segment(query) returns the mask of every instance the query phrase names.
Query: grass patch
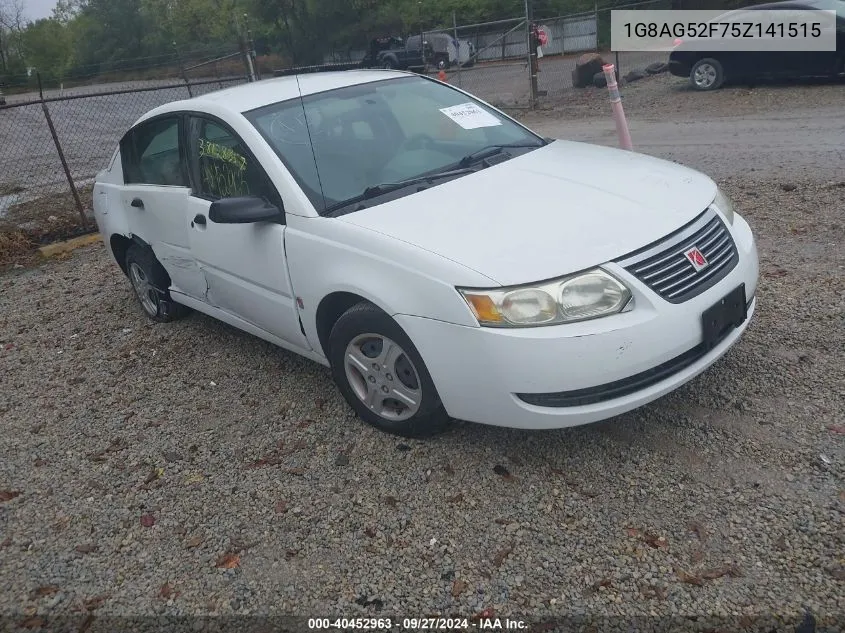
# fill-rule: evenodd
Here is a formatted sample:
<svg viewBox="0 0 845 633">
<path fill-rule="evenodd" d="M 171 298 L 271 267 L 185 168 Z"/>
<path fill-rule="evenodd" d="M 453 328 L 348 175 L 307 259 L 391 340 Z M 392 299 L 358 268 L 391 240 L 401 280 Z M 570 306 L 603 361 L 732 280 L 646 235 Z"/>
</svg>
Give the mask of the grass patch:
<svg viewBox="0 0 845 633">
<path fill-rule="evenodd" d="M 83 224 L 77 209 L 73 195 L 69 192 L 63 192 L 12 205 L 4 217 L 0 218 L 0 267 L 23 262 L 34 256 L 37 248 L 43 245 L 76 237 L 97 229 L 92 219 Z M 85 209 L 92 208 L 92 186 L 80 188 L 79 192 Z"/>
<path fill-rule="evenodd" d="M 33 253 L 35 246 L 27 237 L 23 231 L 10 231 L 8 232 L 0 232 L 0 267 L 4 264 L 16 263 L 20 260 L 27 260 Z"/>
</svg>

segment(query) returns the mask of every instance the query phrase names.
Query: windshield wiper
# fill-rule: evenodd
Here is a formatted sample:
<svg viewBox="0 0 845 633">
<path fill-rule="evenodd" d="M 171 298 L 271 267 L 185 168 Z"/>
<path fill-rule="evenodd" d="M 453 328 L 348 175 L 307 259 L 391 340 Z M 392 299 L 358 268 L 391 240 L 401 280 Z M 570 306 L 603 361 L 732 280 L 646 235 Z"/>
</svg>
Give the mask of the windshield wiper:
<svg viewBox="0 0 845 633">
<path fill-rule="evenodd" d="M 384 183 L 368 187 L 363 193 L 363 199 L 367 199 L 419 183 L 429 183 L 435 180 L 445 178 L 466 174 L 475 171 L 474 169 L 462 168 L 450 170 L 389 183 Z"/>
<path fill-rule="evenodd" d="M 475 169 L 467 168 L 460 168 L 426 175 L 389 183 L 383 183 L 367 187 L 362 193 L 349 199 L 330 206 L 325 210 L 328 214 L 340 208 L 366 200 L 416 184 L 433 182 L 439 179 L 458 176 L 470 173 L 475 171 Z"/>
<path fill-rule="evenodd" d="M 502 144 L 496 144 L 487 146 L 463 157 L 457 164 L 461 167 L 468 167 L 474 163 L 491 157 L 500 153 L 509 148 L 538 148 L 543 146 L 543 144 L 529 143 L 520 143 Z"/>
</svg>

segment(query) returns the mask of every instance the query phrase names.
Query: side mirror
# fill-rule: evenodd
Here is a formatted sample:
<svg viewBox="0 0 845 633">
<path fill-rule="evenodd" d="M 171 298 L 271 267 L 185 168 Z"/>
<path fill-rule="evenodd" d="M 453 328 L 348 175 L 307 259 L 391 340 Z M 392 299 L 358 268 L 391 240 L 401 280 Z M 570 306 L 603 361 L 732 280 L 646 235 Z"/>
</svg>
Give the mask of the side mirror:
<svg viewBox="0 0 845 633">
<path fill-rule="evenodd" d="M 209 211 L 209 217 L 212 222 L 224 224 L 240 224 L 270 221 L 281 221 L 283 217 L 283 210 L 261 198 L 249 196 L 247 197 L 239 197 L 225 198 L 212 202 Z"/>
</svg>

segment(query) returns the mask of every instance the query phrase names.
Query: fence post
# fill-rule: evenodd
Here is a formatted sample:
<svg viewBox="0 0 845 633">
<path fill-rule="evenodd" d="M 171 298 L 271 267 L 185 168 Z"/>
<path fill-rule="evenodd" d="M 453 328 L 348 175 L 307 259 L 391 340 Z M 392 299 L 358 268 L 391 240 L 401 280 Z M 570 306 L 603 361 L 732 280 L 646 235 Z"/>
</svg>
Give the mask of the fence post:
<svg viewBox="0 0 845 633">
<path fill-rule="evenodd" d="M 462 87 L 461 72 L 462 63 L 461 60 L 460 47 L 460 43 L 458 37 L 458 32 L 456 16 L 456 12 L 457 11 L 453 10 L 453 26 L 456 49 L 457 58 L 457 75 L 458 83 L 459 87 Z"/>
<path fill-rule="evenodd" d="M 247 82 L 254 82 L 255 78 L 252 60 L 250 56 L 245 36 L 239 22 L 238 17 L 236 12 L 233 12 L 234 16 L 235 24 L 237 30 L 239 43 L 240 52 L 247 72 Z"/>
<path fill-rule="evenodd" d="M 532 0 L 525 0 L 526 34 L 526 39 L 528 50 L 528 55 L 530 82 L 530 106 L 532 110 L 536 109 L 538 97 L 537 72 L 537 56 L 535 42 L 533 19 Z"/>
<path fill-rule="evenodd" d="M 85 228 L 87 223 L 82 202 L 71 173 L 59 139 L 53 123 L 43 94 L 43 90 L 40 72 L 37 72 L 37 77 L 39 92 L 39 96 L 45 118 L 59 157 L 71 191 L 80 217 L 82 227 Z"/>
<path fill-rule="evenodd" d="M 600 34 L 599 15 L 598 6 L 597 1 L 594 6 L 594 12 L 595 36 L 596 36 L 595 47 L 596 52 L 601 52 Z"/>
<path fill-rule="evenodd" d="M 261 79 L 260 74 L 260 70 L 257 63 L 257 55 L 251 30 L 248 26 L 247 30 L 248 46 L 248 54 L 252 69 L 254 81 L 258 81 Z"/>
<path fill-rule="evenodd" d="M 177 45 L 174 40 L 172 43 L 177 59 L 180 69 L 182 77 L 184 81 L 190 98 L 193 98 L 193 95 L 190 83 L 189 83 L 186 71 Z"/>
</svg>

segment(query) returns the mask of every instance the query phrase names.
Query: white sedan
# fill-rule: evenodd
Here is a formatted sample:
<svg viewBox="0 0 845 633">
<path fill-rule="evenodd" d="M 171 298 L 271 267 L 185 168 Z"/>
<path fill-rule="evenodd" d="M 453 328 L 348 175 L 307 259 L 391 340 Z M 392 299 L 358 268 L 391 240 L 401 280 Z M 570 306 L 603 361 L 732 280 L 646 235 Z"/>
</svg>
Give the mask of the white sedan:
<svg viewBox="0 0 845 633">
<path fill-rule="evenodd" d="M 540 137 L 501 112 L 454 87 L 426 77 L 395 71 L 346 71 L 265 80 L 162 106 L 143 116 L 125 135 L 107 168 L 96 176 L 94 207 L 97 223 L 114 259 L 128 277 L 147 316 L 167 322 L 195 309 L 329 367 L 342 395 L 362 419 L 388 432 L 418 437 L 443 429 L 451 418 L 528 429 L 568 427 L 609 418 L 648 403 L 689 381 L 726 353 L 746 329 L 756 305 L 758 258 L 752 230 L 710 178 L 690 169 L 633 152 Z"/>
</svg>

